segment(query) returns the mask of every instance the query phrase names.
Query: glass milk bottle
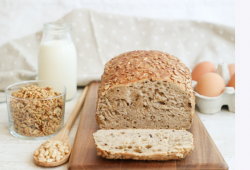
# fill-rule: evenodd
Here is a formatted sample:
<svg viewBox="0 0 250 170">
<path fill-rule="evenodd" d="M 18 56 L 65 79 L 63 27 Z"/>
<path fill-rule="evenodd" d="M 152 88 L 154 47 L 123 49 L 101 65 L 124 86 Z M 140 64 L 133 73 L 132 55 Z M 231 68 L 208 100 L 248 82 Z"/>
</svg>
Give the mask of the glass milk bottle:
<svg viewBox="0 0 250 170">
<path fill-rule="evenodd" d="M 56 82 L 63 84 L 67 88 L 66 99 L 67 100 L 74 98 L 77 88 L 77 59 L 76 50 L 71 38 L 71 33 L 70 35 L 71 27 L 69 24 L 60 22 L 56 22 L 52 23 L 44 23 L 43 36 L 40 47 L 38 59 L 38 80 L 48 80 Z"/>
</svg>

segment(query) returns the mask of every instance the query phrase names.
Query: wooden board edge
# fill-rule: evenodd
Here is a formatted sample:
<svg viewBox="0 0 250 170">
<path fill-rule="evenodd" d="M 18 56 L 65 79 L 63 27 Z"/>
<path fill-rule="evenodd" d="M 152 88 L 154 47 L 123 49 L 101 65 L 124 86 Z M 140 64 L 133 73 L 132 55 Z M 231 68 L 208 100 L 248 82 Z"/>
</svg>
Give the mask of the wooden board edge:
<svg viewBox="0 0 250 170">
<path fill-rule="evenodd" d="M 82 122 L 83 121 L 85 116 L 84 111 L 85 105 L 84 105 L 89 97 L 90 92 L 91 88 L 91 86 L 94 84 L 92 83 L 89 85 L 89 89 L 87 93 L 85 101 L 81 110 L 80 111 L 80 117 L 79 122 L 76 133 L 74 143 L 72 148 L 71 153 L 68 164 L 68 170 L 75 170 L 82 169 L 80 170 L 84 169 L 80 166 L 78 165 L 73 165 L 72 160 L 73 162 L 72 154 L 76 148 L 75 145 L 76 145 L 76 141 L 78 141 L 78 136 L 80 135 L 77 135 L 81 129 L 78 127 L 80 126 L 80 122 Z"/>
</svg>

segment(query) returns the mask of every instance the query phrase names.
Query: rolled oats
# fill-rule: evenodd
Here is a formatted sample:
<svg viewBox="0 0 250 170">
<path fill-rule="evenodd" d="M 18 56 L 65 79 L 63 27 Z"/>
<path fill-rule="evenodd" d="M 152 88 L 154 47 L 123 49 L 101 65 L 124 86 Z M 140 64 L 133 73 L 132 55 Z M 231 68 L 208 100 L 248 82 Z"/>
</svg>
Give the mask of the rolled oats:
<svg viewBox="0 0 250 170">
<path fill-rule="evenodd" d="M 57 162 L 59 161 L 69 154 L 69 152 L 68 148 L 67 143 L 64 143 L 63 145 L 62 141 L 56 140 L 48 140 L 40 146 L 40 148 L 35 151 L 34 156 L 37 157 L 39 162 L 45 162 L 46 161 L 49 162 Z M 46 147 L 49 145 L 50 145 L 50 148 Z M 47 158 L 45 160 L 44 156 Z"/>
<path fill-rule="evenodd" d="M 50 135 L 57 132 L 61 127 L 63 118 L 64 102 L 63 97 L 58 95 L 62 93 L 55 92 L 51 87 L 46 87 L 44 88 L 36 85 L 32 85 L 28 87 L 22 87 L 20 91 L 14 91 L 12 94 L 13 98 L 11 98 L 9 103 L 10 113 L 14 129 L 18 134 L 26 136 L 35 137 L 45 136 Z M 50 98 L 52 99 L 45 99 Z M 60 97 L 54 97 L 58 96 Z"/>
</svg>

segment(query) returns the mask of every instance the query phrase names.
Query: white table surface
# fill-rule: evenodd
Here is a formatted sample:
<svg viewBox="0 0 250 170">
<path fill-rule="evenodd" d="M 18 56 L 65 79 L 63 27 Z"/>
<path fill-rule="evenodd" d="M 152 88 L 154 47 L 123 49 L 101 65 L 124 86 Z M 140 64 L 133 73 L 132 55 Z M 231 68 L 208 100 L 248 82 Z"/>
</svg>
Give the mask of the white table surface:
<svg viewBox="0 0 250 170">
<path fill-rule="evenodd" d="M 46 140 L 27 140 L 19 139 L 14 137 L 10 134 L 9 129 L 7 111 L 7 107 L 6 103 L 1 103 L 0 106 L 0 170 L 19 170 L 23 169 L 27 170 L 46 169 L 38 166 L 33 163 L 33 154 L 35 150 L 39 145 Z M 228 112 L 225 108 L 222 111 L 216 114 L 212 115 L 208 115 L 202 114 L 197 111 L 200 118 L 223 156 L 228 165 L 230 170 L 235 170 L 235 113 Z M 78 99 L 83 89 L 78 89 L 76 97 L 72 101 L 66 102 L 65 121 L 66 122 Z M 76 133 L 80 116 L 79 115 L 70 132 L 69 137 L 70 141 L 72 147 Z M 60 170 L 67 169 L 67 163 L 63 165 L 55 168 L 45 168 L 48 169 Z"/>
</svg>

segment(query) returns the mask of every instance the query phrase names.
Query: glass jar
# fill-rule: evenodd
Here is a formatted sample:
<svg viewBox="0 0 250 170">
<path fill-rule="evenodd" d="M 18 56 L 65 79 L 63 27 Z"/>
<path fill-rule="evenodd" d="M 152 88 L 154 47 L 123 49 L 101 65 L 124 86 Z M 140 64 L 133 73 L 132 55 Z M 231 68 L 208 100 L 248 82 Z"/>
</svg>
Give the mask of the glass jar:
<svg viewBox="0 0 250 170">
<path fill-rule="evenodd" d="M 9 122 L 9 126 L 10 132 L 13 136 L 25 139 L 46 139 L 50 138 L 60 131 L 64 124 L 65 102 L 65 98 L 66 90 L 65 86 L 55 82 L 39 80 L 33 81 L 27 81 L 19 83 L 14 84 L 7 87 L 5 91 L 7 102 L 7 106 Z"/>
<path fill-rule="evenodd" d="M 75 96 L 77 88 L 77 56 L 75 47 L 72 41 L 70 31 L 71 31 L 71 27 L 69 24 L 61 22 L 55 22 L 51 23 L 44 23 L 43 36 L 40 46 L 38 60 L 38 80 L 45 80 L 54 81 L 63 84 L 67 89 L 66 100 L 71 100 Z"/>
</svg>

